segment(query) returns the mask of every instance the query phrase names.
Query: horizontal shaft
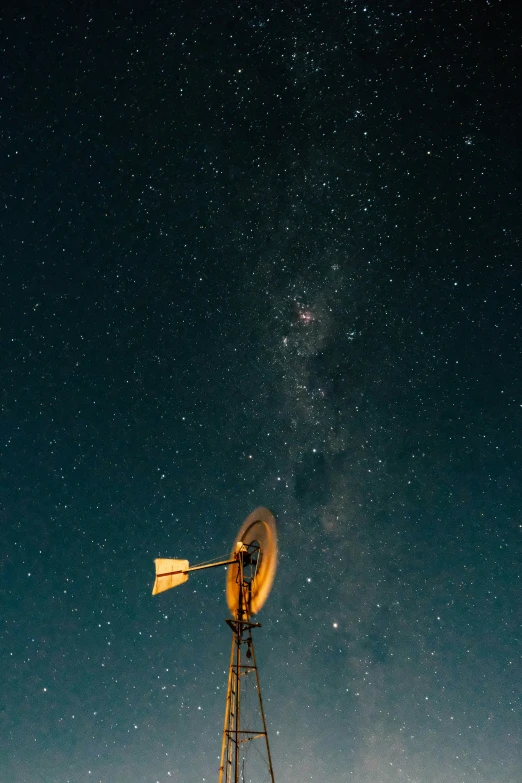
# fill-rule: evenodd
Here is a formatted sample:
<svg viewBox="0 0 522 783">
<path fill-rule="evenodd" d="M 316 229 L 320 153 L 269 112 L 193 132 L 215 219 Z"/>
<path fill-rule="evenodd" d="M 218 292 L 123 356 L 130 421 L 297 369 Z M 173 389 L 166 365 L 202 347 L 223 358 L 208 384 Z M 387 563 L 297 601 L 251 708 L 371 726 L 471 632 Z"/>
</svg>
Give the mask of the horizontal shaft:
<svg viewBox="0 0 522 783">
<path fill-rule="evenodd" d="M 236 558 L 231 560 L 227 560 L 205 565 L 198 565 L 188 568 L 188 572 L 199 570 L 232 564 L 238 562 Z"/>
<path fill-rule="evenodd" d="M 222 561 L 210 564 L 193 566 L 186 569 L 179 570 L 157 574 L 157 578 L 185 573 L 205 569 L 232 564 L 237 562 L 237 558 L 232 560 Z"/>
</svg>

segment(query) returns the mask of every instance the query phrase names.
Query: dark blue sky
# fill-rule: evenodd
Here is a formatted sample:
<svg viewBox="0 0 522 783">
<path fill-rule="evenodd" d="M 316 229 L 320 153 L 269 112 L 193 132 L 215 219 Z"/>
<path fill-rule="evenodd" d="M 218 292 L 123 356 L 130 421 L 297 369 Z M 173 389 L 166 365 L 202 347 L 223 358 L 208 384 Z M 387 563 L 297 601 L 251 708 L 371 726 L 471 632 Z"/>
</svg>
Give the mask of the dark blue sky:
<svg viewBox="0 0 522 783">
<path fill-rule="evenodd" d="M 281 554 L 274 590 L 261 614 L 256 644 L 277 783 L 327 780 L 337 783 L 517 783 L 521 780 L 521 608 L 520 188 L 519 34 L 512 9 L 500 2 L 191 3 L 54 4 L 2 13 L 0 261 L 0 515 L 3 605 L 0 652 L 2 673 L 0 780 L 12 783 L 157 783 L 217 780 L 229 646 L 223 572 L 192 576 L 187 585 L 152 599 L 153 557 L 187 557 L 191 563 L 226 554 L 244 516 L 264 504 L 278 517 Z"/>
</svg>

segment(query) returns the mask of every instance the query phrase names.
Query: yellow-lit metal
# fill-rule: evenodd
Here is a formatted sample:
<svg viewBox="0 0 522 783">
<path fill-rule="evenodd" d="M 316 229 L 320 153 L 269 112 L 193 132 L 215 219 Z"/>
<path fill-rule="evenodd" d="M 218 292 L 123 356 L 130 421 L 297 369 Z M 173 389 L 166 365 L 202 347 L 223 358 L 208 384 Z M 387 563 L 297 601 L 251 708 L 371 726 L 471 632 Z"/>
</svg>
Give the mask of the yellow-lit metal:
<svg viewBox="0 0 522 783">
<path fill-rule="evenodd" d="M 243 547 L 246 551 L 257 542 L 260 549 L 260 560 L 257 570 L 250 583 L 246 610 L 248 615 L 257 613 L 263 606 L 270 592 L 275 576 L 277 565 L 277 537 L 275 519 L 272 513 L 266 507 L 259 507 L 248 516 L 236 536 L 230 557 L 231 560 L 237 558 L 238 552 Z M 228 606 L 234 617 L 237 613 L 239 597 L 238 588 L 238 569 L 240 565 L 236 562 L 228 566 L 226 592 Z"/>
<path fill-rule="evenodd" d="M 219 779 L 219 783 L 240 783 L 240 775 L 245 781 L 244 770 L 239 770 L 243 744 L 259 739 L 264 739 L 266 751 L 266 765 L 268 776 L 263 772 L 263 779 L 275 783 L 258 671 L 251 629 L 260 627 L 259 623 L 250 621 L 251 615 L 257 613 L 263 606 L 269 594 L 274 580 L 277 564 L 277 539 L 275 519 L 272 513 L 264 507 L 259 507 L 248 516 L 236 536 L 230 557 L 226 560 L 198 565 L 190 567 L 188 560 L 159 558 L 155 560 L 156 574 L 153 590 L 153 596 L 186 582 L 190 572 L 227 565 L 226 597 L 233 618 L 226 620 L 232 631 L 232 646 L 230 660 Z M 246 677 L 245 684 L 255 675 L 256 701 L 258 712 L 252 726 L 241 712 L 241 679 Z"/>
<path fill-rule="evenodd" d="M 188 579 L 189 562 L 187 560 L 175 559 L 163 559 L 159 558 L 155 559 L 156 577 L 153 588 L 152 594 L 155 595 L 162 592 L 177 586 L 187 581 Z"/>
</svg>

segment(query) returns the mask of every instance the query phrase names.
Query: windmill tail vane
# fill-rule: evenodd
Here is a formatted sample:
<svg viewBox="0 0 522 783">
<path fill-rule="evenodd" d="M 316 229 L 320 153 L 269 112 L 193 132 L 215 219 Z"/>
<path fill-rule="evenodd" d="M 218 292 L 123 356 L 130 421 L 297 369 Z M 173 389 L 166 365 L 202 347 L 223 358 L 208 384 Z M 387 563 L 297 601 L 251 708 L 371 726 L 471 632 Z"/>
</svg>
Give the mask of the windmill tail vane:
<svg viewBox="0 0 522 783">
<path fill-rule="evenodd" d="M 151 595 L 155 595 L 180 585 L 188 580 L 188 574 L 191 572 L 219 566 L 232 564 L 238 562 L 238 556 L 231 559 L 225 560 L 208 564 L 203 564 L 190 567 L 188 560 L 179 559 L 159 558 L 155 559 L 156 577 Z"/>
</svg>

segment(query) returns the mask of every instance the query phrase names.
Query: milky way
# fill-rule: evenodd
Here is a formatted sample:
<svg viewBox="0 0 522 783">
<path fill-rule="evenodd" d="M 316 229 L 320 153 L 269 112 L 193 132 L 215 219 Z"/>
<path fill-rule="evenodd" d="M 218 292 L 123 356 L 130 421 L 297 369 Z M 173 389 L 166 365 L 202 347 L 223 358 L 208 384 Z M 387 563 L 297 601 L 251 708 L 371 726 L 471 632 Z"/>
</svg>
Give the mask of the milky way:
<svg viewBox="0 0 522 783">
<path fill-rule="evenodd" d="M 2 191 L 0 501 L 5 598 L 3 606 L 0 780 L 14 783 L 217 781 L 230 641 L 222 572 L 202 572 L 177 589 L 152 598 L 154 557 L 186 558 L 194 563 L 227 554 L 242 519 L 255 507 L 266 504 L 279 518 L 280 561 L 274 589 L 261 613 L 256 646 L 277 783 L 499 783 L 520 783 L 521 770 L 520 655 L 520 339 L 518 34 L 512 10 L 501 3 L 437 2 L 202 4 L 106 3 L 98 8 L 52 6 L 4 15 L 2 127 L 4 162 Z"/>
</svg>

